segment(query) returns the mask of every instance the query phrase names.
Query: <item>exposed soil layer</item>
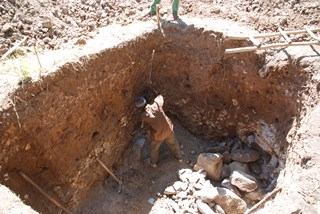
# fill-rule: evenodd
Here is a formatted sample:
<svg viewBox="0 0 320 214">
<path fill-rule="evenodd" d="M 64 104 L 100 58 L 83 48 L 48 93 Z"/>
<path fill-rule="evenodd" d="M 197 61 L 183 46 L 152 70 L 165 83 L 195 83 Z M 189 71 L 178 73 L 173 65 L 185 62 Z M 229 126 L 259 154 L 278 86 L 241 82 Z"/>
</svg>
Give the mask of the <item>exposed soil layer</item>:
<svg viewBox="0 0 320 214">
<path fill-rule="evenodd" d="M 150 76 L 153 88 L 165 96 L 165 111 L 169 112 L 177 119 L 178 135 L 179 140 L 185 147 L 185 155 L 194 163 L 196 158 L 190 156 L 189 149 L 196 146 L 196 142 L 214 145 L 222 140 L 236 136 L 246 143 L 248 136 L 252 134 L 260 138 L 256 142 L 257 146 L 279 159 L 279 166 L 274 177 L 275 182 L 279 172 L 285 170 L 285 176 L 291 176 L 298 167 L 303 167 L 311 160 L 316 163 L 307 167 L 311 171 L 304 179 L 312 178 L 319 167 L 319 159 L 312 158 L 316 153 L 310 154 L 311 159 L 305 157 L 304 153 L 296 154 L 302 140 L 308 142 L 312 135 L 319 137 L 317 128 L 304 138 L 299 128 L 304 124 L 317 123 L 308 119 L 318 102 L 318 97 L 319 47 L 303 49 L 288 49 L 277 52 L 245 53 L 234 55 L 223 55 L 224 49 L 248 44 L 245 42 L 232 42 L 223 40 L 223 32 L 212 26 L 197 26 L 195 21 L 187 22 L 183 24 L 170 23 L 163 25 L 162 31 L 155 29 L 133 40 L 88 56 L 81 57 L 78 62 L 67 63 L 55 72 L 43 77 L 40 81 L 24 85 L 10 95 L 11 107 L 4 109 L 1 114 L 1 183 L 7 186 L 24 198 L 25 202 L 40 212 L 55 213 L 59 210 L 27 183 L 17 172 L 21 171 L 28 175 L 50 195 L 74 212 L 90 211 L 90 202 L 82 203 L 92 188 L 97 189 L 105 179 L 106 174 L 97 162 L 97 157 L 113 170 L 123 168 L 124 181 L 131 181 L 125 195 L 120 195 L 114 199 L 113 203 L 127 202 L 114 208 L 104 203 L 104 199 L 112 200 L 113 190 L 109 180 L 100 191 L 107 191 L 103 198 L 93 194 L 101 213 L 105 211 L 122 213 L 126 209 L 133 208 L 133 214 L 137 211 L 146 212 L 150 209 L 140 197 L 141 191 L 138 187 L 143 184 L 143 191 L 149 186 L 141 183 L 141 176 L 157 185 L 147 193 L 154 194 L 173 181 L 178 163 L 169 156 L 163 155 L 163 164 L 158 171 L 151 169 L 137 173 L 137 177 L 131 177 L 128 153 L 139 129 L 138 119 L 133 108 L 135 98 L 144 94 Z M 308 203 L 303 196 L 297 209 L 315 211 L 317 202 Z M 290 192 L 291 181 L 283 179 L 283 197 L 277 201 L 286 201 L 284 196 Z M 315 199 L 319 197 L 318 186 L 311 192 L 303 185 L 305 195 L 311 195 Z M 180 134 L 186 129 L 199 138 L 189 143 L 193 138 L 191 134 Z M 207 146 L 196 150 L 196 154 L 206 151 Z M 151 62 L 151 54 L 154 49 L 156 54 Z M 167 171 L 171 173 L 167 176 L 163 174 Z M 290 161 L 286 163 L 288 156 Z"/>
</svg>

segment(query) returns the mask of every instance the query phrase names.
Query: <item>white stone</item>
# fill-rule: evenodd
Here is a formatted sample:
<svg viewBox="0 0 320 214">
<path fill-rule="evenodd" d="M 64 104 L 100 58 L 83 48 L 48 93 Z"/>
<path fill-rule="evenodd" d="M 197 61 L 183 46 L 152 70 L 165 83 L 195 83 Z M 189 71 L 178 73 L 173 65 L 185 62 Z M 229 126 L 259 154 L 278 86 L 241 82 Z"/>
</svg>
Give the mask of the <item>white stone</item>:
<svg viewBox="0 0 320 214">
<path fill-rule="evenodd" d="M 188 195 L 187 192 L 180 192 L 176 194 L 176 197 L 179 199 L 186 199 Z"/>
<path fill-rule="evenodd" d="M 178 212 L 179 210 L 179 205 L 174 201 L 172 200 L 171 199 L 169 204 L 175 212 Z"/>
<path fill-rule="evenodd" d="M 276 136 L 276 129 L 272 126 L 274 125 L 269 125 L 263 122 L 260 122 L 260 126 L 258 128 L 257 133 L 255 133 L 255 141 L 262 149 L 270 154 L 271 154 L 275 151 L 278 155 L 276 148 L 275 150 Z"/>
<path fill-rule="evenodd" d="M 155 199 L 154 198 L 150 198 L 146 201 L 150 204 L 153 205 L 155 203 Z"/>
<path fill-rule="evenodd" d="M 251 192 L 255 190 L 258 186 L 257 181 L 254 177 L 241 171 L 233 171 L 230 177 L 231 183 L 232 184 L 237 187 L 242 191 L 247 192 Z"/>
<path fill-rule="evenodd" d="M 170 186 L 166 188 L 164 192 L 165 195 L 173 195 L 177 194 L 177 192 L 174 188 L 173 186 Z"/>
<path fill-rule="evenodd" d="M 252 201 L 259 201 L 264 197 L 265 193 L 265 191 L 260 187 L 257 188 L 257 189 L 251 192 L 247 193 L 245 193 L 245 197 L 246 197 Z"/>
<path fill-rule="evenodd" d="M 223 188 L 217 187 L 218 195 L 214 200 L 215 203 L 221 206 L 225 213 L 232 214 L 236 214 L 243 213 L 246 211 L 247 207 L 247 205 L 244 200 L 243 200 L 234 193 L 231 191 L 225 188 Z"/>
<path fill-rule="evenodd" d="M 222 167 L 222 155 L 218 153 L 217 154 L 213 153 L 203 153 L 198 156 L 196 166 L 195 164 L 194 169 L 198 171 L 199 170 L 204 169 L 207 173 L 207 177 L 213 180 L 217 181 L 221 180 L 220 175 L 221 177 Z"/>
<path fill-rule="evenodd" d="M 177 192 L 184 191 L 188 188 L 188 184 L 184 182 L 178 181 L 176 181 L 173 185 L 173 187 Z"/>
<path fill-rule="evenodd" d="M 188 177 L 192 174 L 192 170 L 190 169 L 183 169 L 179 170 L 178 174 L 179 178 L 182 182 L 189 182 Z"/>
<path fill-rule="evenodd" d="M 217 189 L 211 185 L 210 187 L 202 188 L 201 190 L 194 192 L 193 196 L 197 199 L 199 199 L 204 202 L 210 202 L 214 201 L 215 198 L 219 196 Z"/>
<path fill-rule="evenodd" d="M 200 200 L 197 200 L 196 203 L 198 207 L 198 211 L 199 209 L 200 213 L 205 214 L 215 214 L 215 212 L 210 208 L 208 204 L 205 203 Z"/>
<path fill-rule="evenodd" d="M 222 186 L 230 190 L 238 196 L 241 197 L 241 193 L 239 191 L 236 186 L 232 185 L 230 179 L 228 178 L 226 179 L 224 179 L 221 183 Z"/>
<path fill-rule="evenodd" d="M 200 173 L 198 172 L 195 172 L 191 173 L 188 177 L 188 179 L 190 183 L 194 183 L 203 182 L 204 178 L 205 178 L 206 174 L 202 174 L 200 171 Z"/>
</svg>

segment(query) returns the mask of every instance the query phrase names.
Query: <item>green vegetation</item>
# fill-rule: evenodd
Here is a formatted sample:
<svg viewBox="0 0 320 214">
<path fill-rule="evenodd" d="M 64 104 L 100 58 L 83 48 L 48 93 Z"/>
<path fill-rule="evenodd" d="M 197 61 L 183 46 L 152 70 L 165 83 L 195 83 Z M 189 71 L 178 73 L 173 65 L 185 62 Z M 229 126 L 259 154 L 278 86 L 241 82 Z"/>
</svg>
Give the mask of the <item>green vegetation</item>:
<svg viewBox="0 0 320 214">
<path fill-rule="evenodd" d="M 26 84 L 32 81 L 31 72 L 31 66 L 28 60 L 24 59 L 22 59 L 13 67 L 15 67 L 14 70 L 20 74 L 21 78 L 19 82 L 19 85 Z"/>
</svg>

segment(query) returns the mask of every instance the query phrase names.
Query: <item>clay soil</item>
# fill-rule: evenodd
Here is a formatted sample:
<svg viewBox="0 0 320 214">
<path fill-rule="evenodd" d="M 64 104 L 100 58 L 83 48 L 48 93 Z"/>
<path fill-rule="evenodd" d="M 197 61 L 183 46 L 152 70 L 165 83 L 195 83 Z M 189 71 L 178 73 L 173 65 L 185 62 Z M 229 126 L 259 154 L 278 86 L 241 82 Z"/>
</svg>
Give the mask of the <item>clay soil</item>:
<svg viewBox="0 0 320 214">
<path fill-rule="evenodd" d="M 147 202 L 150 198 L 156 199 L 163 194 L 164 189 L 178 179 L 177 170 L 183 168 L 192 168 L 199 154 L 208 151 L 227 137 L 234 136 L 245 139 L 253 129 L 255 122 L 262 118 L 269 124 L 275 124 L 282 133 L 278 134 L 280 149 L 276 156 L 288 165 L 280 180 L 283 191 L 265 207 L 265 213 L 319 213 L 320 192 L 318 175 L 320 163 L 318 145 L 320 133 L 319 86 L 320 51 L 318 46 L 285 50 L 271 50 L 259 55 L 249 54 L 219 58 L 223 51 L 220 46 L 207 50 L 208 44 L 214 46 L 210 33 L 190 29 L 190 36 L 180 40 L 179 33 L 169 27 L 163 30 L 169 36 L 155 46 L 159 34 L 153 33 L 146 42 L 144 37 L 140 37 L 140 43 L 127 45 L 122 49 L 113 49 L 117 54 L 100 54 L 111 62 L 106 66 L 103 59 L 94 59 L 94 63 L 69 64 L 57 73 L 39 83 L 16 85 L 4 84 L 0 86 L 2 111 L 0 124 L 1 142 L 5 149 L 1 151 L 1 161 L 9 163 L 1 166 L 1 183 L 8 186 L 20 195 L 20 200 L 7 197 L 0 213 L 33 212 L 21 204 L 21 200 L 43 213 L 57 213 L 61 210 L 53 205 L 17 174 L 21 169 L 30 173 L 40 186 L 78 213 L 169 213 L 170 209 L 159 202 L 153 206 Z M 142 21 L 156 26 L 154 19 L 142 18 L 148 11 L 150 1 L 115 1 L 9 0 L 0 2 L 1 23 L 0 44 L 0 55 L 4 54 L 16 43 L 27 35 L 28 39 L 13 56 L 34 53 L 34 45 L 40 55 L 52 50 L 67 50 L 84 45 L 92 38 L 96 37 L 99 28 L 118 24 L 119 28 Z M 274 32 L 280 27 L 285 30 L 297 30 L 309 26 L 320 27 L 320 4 L 318 0 L 301 1 L 297 0 L 247 1 L 195 1 L 187 0 L 181 2 L 179 15 L 182 21 L 192 18 L 210 23 L 220 19 L 238 23 L 258 32 Z M 144 93 L 143 89 L 137 89 L 144 79 L 140 71 L 149 69 L 151 52 L 160 46 L 162 53 L 158 54 L 153 63 L 155 86 L 168 100 L 165 109 L 173 120 L 177 137 L 184 153 L 184 163 L 175 160 L 166 146 L 162 146 L 159 167 L 153 169 L 145 162 L 137 162 L 132 155 L 130 145 L 137 135 L 139 125 L 132 111 L 128 117 L 134 98 Z M 91 170 L 95 158 L 102 153 L 102 159 L 124 183 L 121 193 L 117 192 L 118 185 L 97 163 Z M 184 68 L 192 68 L 191 60 L 201 56 L 207 60 L 192 61 L 199 67 L 217 72 L 206 75 L 198 71 L 187 73 Z M 230 121 L 230 126 L 220 127 L 214 124 L 223 108 L 229 110 L 226 121 Z M 105 71 L 116 69 L 126 72 L 109 77 L 113 83 L 105 87 Z M 246 107 L 238 115 L 236 107 L 225 100 L 237 95 L 239 104 Z M 7 84 L 12 76 L 7 70 L 0 70 L 2 81 Z M 216 110 L 207 115 L 202 111 L 201 106 L 213 106 Z M 178 72 L 170 76 L 164 72 L 163 65 Z M 212 96 L 208 92 L 225 90 L 225 97 L 220 95 Z M 188 41 L 196 42 L 198 46 L 189 53 Z M 163 1 L 162 16 L 170 6 L 169 1 Z M 7 96 L 17 89 L 15 98 L 8 101 Z M 94 71 L 87 82 L 85 69 Z M 240 74 L 228 72 L 237 70 L 248 71 Z M 130 64 L 132 57 L 137 62 L 141 59 L 145 59 L 136 64 Z M 244 115 L 252 116 L 246 125 L 240 123 L 247 122 Z M 80 100 L 73 101 L 77 94 L 82 94 Z M 214 37 L 218 42 L 222 35 L 217 33 Z M 22 156 L 12 156 L 20 149 Z M 131 39 L 134 32 L 125 31 Z M 293 96 L 278 95 L 283 91 Z M 7 190 L 2 189 L 2 195 L 9 195 Z M 69 187 L 70 192 L 64 191 L 64 185 Z M 126 79 L 128 74 L 133 75 L 132 80 Z M 214 79 L 222 80 L 214 86 Z M 14 145 L 23 141 L 22 147 Z M 295 39 L 304 40 L 305 35 Z M 190 100 L 200 104 L 194 106 Z M 40 145 L 32 142 L 41 142 L 47 140 Z M 204 107 L 208 114 L 211 109 Z M 27 130 L 20 135 L 19 130 Z M 50 142 L 58 142 L 52 147 Z M 235 45 L 231 43 L 222 48 Z M 104 96 L 108 101 L 99 99 Z M 29 115 L 38 115 L 32 119 Z M 75 130 L 84 130 L 81 134 Z M 75 179 L 70 182 L 69 176 Z M 258 71 L 266 72 L 259 75 Z M 72 74 L 65 75 L 70 70 Z M 249 86 L 256 84 L 253 89 Z"/>
</svg>

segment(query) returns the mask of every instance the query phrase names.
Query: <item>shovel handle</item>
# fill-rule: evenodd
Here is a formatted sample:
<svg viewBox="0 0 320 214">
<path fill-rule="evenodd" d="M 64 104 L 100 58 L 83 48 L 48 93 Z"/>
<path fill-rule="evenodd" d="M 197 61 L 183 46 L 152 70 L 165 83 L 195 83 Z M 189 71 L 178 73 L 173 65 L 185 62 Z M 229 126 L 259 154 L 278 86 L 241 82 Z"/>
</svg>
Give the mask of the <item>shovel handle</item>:
<svg viewBox="0 0 320 214">
<path fill-rule="evenodd" d="M 98 163 L 113 177 L 118 183 L 121 187 L 122 183 L 122 181 L 117 178 L 112 171 L 108 169 L 106 165 L 105 165 L 98 159 L 97 158 Z"/>
</svg>

